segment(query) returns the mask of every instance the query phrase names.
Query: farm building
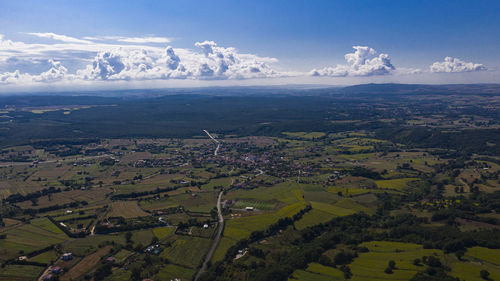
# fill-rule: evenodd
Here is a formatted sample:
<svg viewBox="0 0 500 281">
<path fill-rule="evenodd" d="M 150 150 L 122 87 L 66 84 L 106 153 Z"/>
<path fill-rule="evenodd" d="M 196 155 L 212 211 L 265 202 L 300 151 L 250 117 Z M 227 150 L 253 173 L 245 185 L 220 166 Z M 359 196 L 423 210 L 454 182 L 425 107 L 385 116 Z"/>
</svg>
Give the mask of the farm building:
<svg viewBox="0 0 500 281">
<path fill-rule="evenodd" d="M 73 259 L 73 254 L 71 253 L 64 253 L 62 256 L 62 260 L 66 260 L 65 261 Z"/>
<path fill-rule="evenodd" d="M 53 267 L 51 268 L 51 272 L 55 274 L 58 274 L 62 272 L 62 268 L 58 266 Z"/>
<path fill-rule="evenodd" d="M 246 207 L 245 210 L 248 211 L 254 211 L 254 207 Z"/>
</svg>

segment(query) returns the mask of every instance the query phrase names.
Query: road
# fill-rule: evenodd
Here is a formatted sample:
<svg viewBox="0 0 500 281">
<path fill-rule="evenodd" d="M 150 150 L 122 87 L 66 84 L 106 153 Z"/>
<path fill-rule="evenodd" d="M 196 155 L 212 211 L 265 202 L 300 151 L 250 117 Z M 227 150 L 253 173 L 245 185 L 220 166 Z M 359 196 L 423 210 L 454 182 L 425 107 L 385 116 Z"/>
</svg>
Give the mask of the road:
<svg viewBox="0 0 500 281">
<path fill-rule="evenodd" d="M 223 193 L 223 191 L 220 191 L 217 202 L 218 220 L 218 229 L 217 234 L 207 254 L 203 263 L 194 280 L 198 280 L 201 275 L 206 269 L 209 262 L 211 260 L 214 253 L 220 241 L 224 227 L 224 219 L 222 214 L 221 205 L 221 201 Z"/>
<path fill-rule="evenodd" d="M 214 156 L 217 156 L 218 154 L 218 153 L 221 143 L 210 134 L 207 130 L 203 130 L 216 144 L 217 142 L 217 146 L 214 153 Z"/>
<path fill-rule="evenodd" d="M 209 137 L 217 143 L 219 143 L 219 141 L 212 136 L 207 130 L 203 130 Z"/>
</svg>

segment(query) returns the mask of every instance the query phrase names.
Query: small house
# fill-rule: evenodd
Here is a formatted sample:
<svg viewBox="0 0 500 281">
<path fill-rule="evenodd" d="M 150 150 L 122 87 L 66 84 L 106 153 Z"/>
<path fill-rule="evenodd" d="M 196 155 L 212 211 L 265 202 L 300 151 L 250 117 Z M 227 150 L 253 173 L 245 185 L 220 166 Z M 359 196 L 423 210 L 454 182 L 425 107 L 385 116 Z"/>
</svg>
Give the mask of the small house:
<svg viewBox="0 0 500 281">
<path fill-rule="evenodd" d="M 254 207 L 250 206 L 248 206 L 244 209 L 247 211 L 254 211 Z"/>
<path fill-rule="evenodd" d="M 51 272 L 55 274 L 58 274 L 62 272 L 62 268 L 58 266 L 53 267 L 51 268 Z"/>
<path fill-rule="evenodd" d="M 45 281 L 49 281 L 53 280 L 53 276 L 52 274 L 48 274 L 44 276 L 43 276 L 42 280 Z"/>
<path fill-rule="evenodd" d="M 61 258 L 63 258 L 61 259 L 65 261 L 69 260 L 72 260 L 73 258 L 73 254 L 71 253 L 64 253 Z"/>
<path fill-rule="evenodd" d="M 115 257 L 109 257 L 105 260 L 110 263 L 114 263 L 116 261 Z"/>
</svg>

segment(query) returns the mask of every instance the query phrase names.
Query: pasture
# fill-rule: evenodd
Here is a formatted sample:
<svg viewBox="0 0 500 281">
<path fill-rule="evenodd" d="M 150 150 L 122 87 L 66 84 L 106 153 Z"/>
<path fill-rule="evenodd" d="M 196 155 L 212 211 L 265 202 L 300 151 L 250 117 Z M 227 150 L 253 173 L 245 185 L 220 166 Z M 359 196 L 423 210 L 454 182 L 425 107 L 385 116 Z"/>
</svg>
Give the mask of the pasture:
<svg viewBox="0 0 500 281">
<path fill-rule="evenodd" d="M 175 227 L 160 227 L 152 229 L 152 231 L 156 238 L 158 238 L 158 240 L 161 240 L 165 238 L 174 233 L 175 229 Z"/>
<path fill-rule="evenodd" d="M 417 258 L 421 259 L 424 256 L 435 255 L 443 261 L 444 256 L 442 250 L 430 249 L 423 249 L 422 245 L 407 243 L 380 241 L 364 242 L 360 246 L 368 247 L 369 251 L 365 253 L 360 253 L 358 257 L 349 265 L 353 274 L 353 280 L 364 280 L 368 281 L 381 280 L 408 280 L 423 268 L 413 264 L 413 261 Z M 396 261 L 396 268 L 391 275 L 384 272 L 390 260 Z"/>
<path fill-rule="evenodd" d="M 99 263 L 101 258 L 109 253 L 111 246 L 105 246 L 92 254 L 87 256 L 84 258 L 63 275 L 60 278 L 61 281 L 72 280 L 76 279 L 82 276 L 91 270 Z"/>
<path fill-rule="evenodd" d="M 210 246 L 211 240 L 208 239 L 195 237 L 174 235 L 167 239 L 163 244 L 167 243 L 171 244 L 163 250 L 160 256 L 168 259 L 173 263 L 178 264 L 192 268 L 196 268 L 199 264 Z"/>
<path fill-rule="evenodd" d="M 182 281 L 187 281 L 191 280 L 195 272 L 193 269 L 188 268 L 177 265 L 172 264 L 168 264 L 163 267 L 162 268 L 154 277 L 155 280 L 171 280 L 178 279 Z"/>
<path fill-rule="evenodd" d="M 138 205 L 136 201 L 116 201 L 111 203 L 111 211 L 106 215 L 109 217 L 117 217 L 132 218 L 145 216 L 149 215 L 148 213 L 141 209 Z"/>
<path fill-rule="evenodd" d="M 15 281 L 34 280 L 42 273 L 44 269 L 43 267 L 27 265 L 7 265 L 0 270 L 0 281 Z"/>
<path fill-rule="evenodd" d="M 33 220 L 35 224 L 24 224 L 8 230 L 2 234 L 6 234 L 6 239 L 0 239 L 0 259 L 6 259 L 13 258 L 23 254 L 19 253 L 29 253 L 49 246 L 53 244 L 57 244 L 69 238 L 58 228 L 53 225 L 47 218 Z"/>
<path fill-rule="evenodd" d="M 375 182 L 379 188 L 384 189 L 388 189 L 403 190 L 408 187 L 407 183 L 418 180 L 417 178 L 402 178 L 400 179 L 380 180 L 376 180 Z"/>
</svg>

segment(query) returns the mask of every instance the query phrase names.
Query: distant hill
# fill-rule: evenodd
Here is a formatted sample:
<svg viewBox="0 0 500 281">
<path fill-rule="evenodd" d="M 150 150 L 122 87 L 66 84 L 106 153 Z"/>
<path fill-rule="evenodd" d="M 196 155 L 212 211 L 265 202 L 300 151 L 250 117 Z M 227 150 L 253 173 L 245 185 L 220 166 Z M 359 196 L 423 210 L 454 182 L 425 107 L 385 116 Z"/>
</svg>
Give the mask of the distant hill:
<svg viewBox="0 0 500 281">
<path fill-rule="evenodd" d="M 345 87 L 338 90 L 340 93 L 349 94 L 492 94 L 496 95 L 500 94 L 500 84 L 457 84 L 437 85 L 415 84 L 399 84 L 390 83 L 386 84 L 363 84 Z"/>
</svg>

